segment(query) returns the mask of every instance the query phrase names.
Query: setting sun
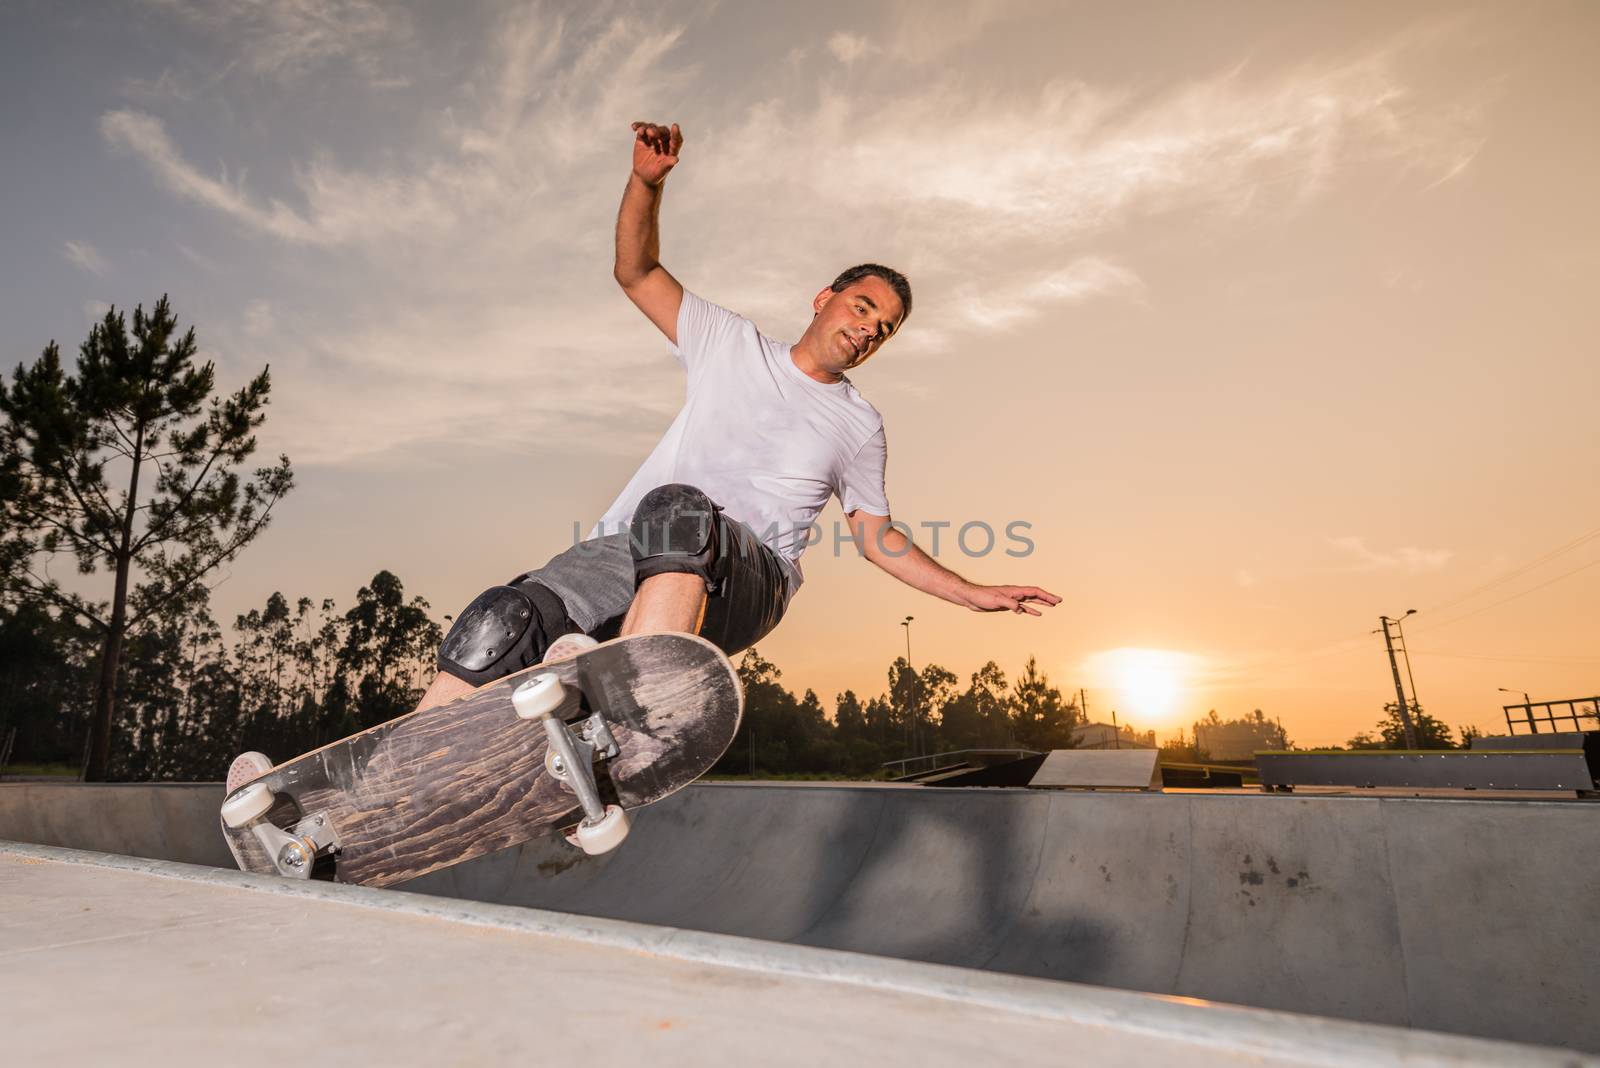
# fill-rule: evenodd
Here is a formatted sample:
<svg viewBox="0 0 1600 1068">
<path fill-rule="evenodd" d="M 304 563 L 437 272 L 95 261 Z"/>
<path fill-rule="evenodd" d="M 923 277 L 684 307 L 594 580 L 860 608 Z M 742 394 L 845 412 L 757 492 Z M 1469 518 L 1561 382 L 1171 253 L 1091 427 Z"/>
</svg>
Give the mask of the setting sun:
<svg viewBox="0 0 1600 1068">
<path fill-rule="evenodd" d="M 1094 653 L 1085 660 L 1084 668 L 1095 688 L 1110 691 L 1113 708 L 1127 720 L 1137 719 L 1146 727 L 1170 727 L 1176 720 L 1182 701 L 1203 662 L 1202 658 L 1193 654 L 1169 650 L 1132 648 L 1120 648 Z"/>
</svg>

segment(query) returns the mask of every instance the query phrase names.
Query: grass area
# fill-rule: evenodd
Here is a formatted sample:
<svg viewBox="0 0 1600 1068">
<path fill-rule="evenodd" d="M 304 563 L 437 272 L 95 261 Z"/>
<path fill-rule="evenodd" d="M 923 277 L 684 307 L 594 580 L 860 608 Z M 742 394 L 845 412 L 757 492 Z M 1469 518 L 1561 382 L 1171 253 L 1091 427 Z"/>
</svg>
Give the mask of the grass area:
<svg viewBox="0 0 1600 1068">
<path fill-rule="evenodd" d="M 79 768 L 75 765 L 63 763 L 11 763 L 0 769 L 0 777 L 60 777 L 77 779 Z"/>
</svg>

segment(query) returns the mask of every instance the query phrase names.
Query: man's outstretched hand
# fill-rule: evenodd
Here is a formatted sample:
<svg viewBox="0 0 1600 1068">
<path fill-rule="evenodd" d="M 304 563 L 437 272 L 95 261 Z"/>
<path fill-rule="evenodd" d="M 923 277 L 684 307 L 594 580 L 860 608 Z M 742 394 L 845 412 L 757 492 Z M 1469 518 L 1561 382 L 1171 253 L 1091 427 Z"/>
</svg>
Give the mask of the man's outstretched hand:
<svg viewBox="0 0 1600 1068">
<path fill-rule="evenodd" d="M 1040 616 L 1041 612 L 1032 607 L 1032 603 L 1053 606 L 1060 603 L 1061 597 L 1036 586 L 971 586 L 967 592 L 966 601 L 974 611 L 989 612 L 1005 611 Z"/>
<path fill-rule="evenodd" d="M 659 185 L 678 161 L 683 139 L 678 125 L 674 123 L 670 127 L 643 122 L 633 122 L 632 128 L 636 136 L 633 154 L 633 171 L 642 181 L 651 186 Z"/>
</svg>

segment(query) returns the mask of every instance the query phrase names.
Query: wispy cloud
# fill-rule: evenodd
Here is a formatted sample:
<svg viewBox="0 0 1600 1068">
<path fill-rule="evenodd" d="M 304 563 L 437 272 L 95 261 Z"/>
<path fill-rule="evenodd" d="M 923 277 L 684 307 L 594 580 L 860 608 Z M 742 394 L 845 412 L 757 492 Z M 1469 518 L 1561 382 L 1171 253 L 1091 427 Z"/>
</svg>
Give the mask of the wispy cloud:
<svg viewBox="0 0 1600 1068">
<path fill-rule="evenodd" d="M 194 100 L 199 94 L 199 90 L 193 85 L 185 83 L 172 68 L 168 66 L 156 78 L 132 77 L 125 81 L 122 87 L 122 95 L 126 98 L 152 104 L 180 101 L 184 102 Z"/>
<path fill-rule="evenodd" d="M 841 63 L 847 66 L 866 55 L 872 48 L 864 37 L 842 33 L 834 33 L 828 40 L 826 45 L 830 53 Z"/>
<path fill-rule="evenodd" d="M 1003 0 L 969 0 L 948 4 L 935 4 L 920 0 L 895 0 L 885 7 L 888 13 L 881 35 L 895 59 L 914 64 L 929 64 L 946 59 L 950 53 L 967 46 L 988 28 L 1003 20 L 1025 20 L 1038 10 L 1059 11 L 1059 5 L 1046 0 L 1042 2 L 1014 3 Z"/>
<path fill-rule="evenodd" d="M 787 299 L 783 277 L 751 277 L 745 240 L 780 244 L 793 265 L 832 264 L 850 248 L 895 264 L 940 299 L 920 301 L 919 325 L 945 326 L 937 307 L 969 320 L 964 310 L 949 308 L 950 289 L 971 290 L 966 279 L 983 278 L 988 290 L 1025 291 L 1046 276 L 1081 286 L 1085 264 L 1113 261 L 1093 248 L 1132 223 L 1179 216 L 1189 230 L 1249 214 L 1255 225 L 1303 211 L 1322 196 L 1344 171 L 1355 175 L 1375 167 L 1432 177 L 1451 168 L 1477 132 L 1456 107 L 1432 111 L 1406 95 L 1398 55 L 1384 53 L 1272 73 L 1240 68 L 1154 93 L 1063 79 L 1022 94 L 977 90 L 961 72 L 919 83 L 915 92 L 862 93 L 821 86 L 818 100 L 793 98 L 758 101 L 735 124 L 714 131 L 715 143 L 691 143 L 684 167 L 694 169 L 695 192 L 718 207 L 706 220 L 710 257 L 700 265 L 714 280 L 756 285 L 770 308 Z M 1139 264 L 1122 260 L 1120 277 L 1101 271 L 1094 287 L 1106 295 L 1133 290 Z M 796 145 L 825 146 L 822 151 L 794 152 Z M 751 234 L 745 210 L 760 220 Z"/>
<path fill-rule="evenodd" d="M 219 269 L 216 261 L 193 248 L 185 242 L 179 241 L 174 243 L 180 255 L 203 271 L 210 273 L 215 272 Z"/>
<path fill-rule="evenodd" d="M 245 306 L 242 318 L 242 328 L 247 336 L 261 338 L 271 332 L 275 319 L 271 303 L 264 299 L 255 299 Z"/>
<path fill-rule="evenodd" d="M 957 348 L 960 339 L 1100 300 L 1143 297 L 1138 256 L 1105 248 L 1129 222 L 1186 211 L 1199 221 L 1251 211 L 1257 219 L 1304 209 L 1347 168 L 1387 164 L 1437 177 L 1456 164 L 1467 135 L 1459 109 L 1443 117 L 1406 98 L 1396 55 L 1386 53 L 1274 73 L 1232 69 L 1164 91 L 1142 91 L 1063 80 L 1023 93 L 986 88 L 931 61 L 915 84 L 847 94 L 824 79 L 778 98 L 732 94 L 738 105 L 702 104 L 668 191 L 665 254 L 691 287 L 735 306 L 778 334 L 803 321 L 807 280 L 863 258 L 889 262 L 910 274 L 919 296 L 916 326 L 898 346 L 923 354 Z M 239 160 L 224 169 L 196 165 L 157 115 L 131 108 L 108 111 L 99 123 L 106 144 L 139 160 L 166 189 L 299 256 L 301 274 L 362 266 L 369 302 L 343 319 L 315 324 L 317 346 L 303 349 L 255 324 L 299 317 L 275 298 L 270 319 L 241 314 L 247 351 L 277 367 L 314 370 L 318 394 L 280 403 L 274 421 L 306 433 L 300 447 L 332 463 L 454 433 L 535 439 L 544 430 L 615 420 L 615 395 L 592 385 L 617 372 L 637 373 L 659 391 L 642 413 L 646 424 L 675 408 L 679 380 L 606 282 L 610 232 L 627 167 L 628 122 L 659 115 L 660 102 L 692 95 L 706 79 L 697 38 L 667 15 L 520 8 L 496 19 L 471 78 L 443 106 L 420 114 L 376 163 L 355 163 L 327 145 L 276 167 L 278 185 L 252 183 Z M 364 54 L 372 72 L 414 32 L 367 4 L 313 5 L 306 0 L 275 14 L 250 13 L 246 42 L 265 41 L 260 71 L 285 76 Z M 907 63 L 937 56 L 1010 14 L 997 4 L 919 15 L 924 5 L 898 5 L 871 32 L 822 35 L 794 46 L 853 64 L 851 76 L 871 75 L 877 46 Z M 541 393 L 561 392 L 563 411 L 530 410 L 506 384 L 537 379 Z M 385 404 L 349 405 L 333 386 L 381 392 Z M 180 4 L 184 17 L 206 23 L 208 11 Z M 328 20 L 354 27 L 346 43 Z"/>
<path fill-rule="evenodd" d="M 1429 549 L 1407 546 L 1386 550 L 1380 550 L 1368 546 L 1362 537 L 1351 535 L 1327 538 L 1327 543 L 1340 554 L 1344 561 L 1343 568 L 1354 571 L 1401 571 L 1412 574 L 1436 571 L 1444 567 L 1453 556 L 1452 551 L 1445 549 Z"/>
<path fill-rule="evenodd" d="M 956 295 L 956 302 L 969 323 L 984 328 L 1004 328 L 1035 317 L 1055 305 L 1076 303 L 1117 293 L 1135 294 L 1143 290 L 1143 282 L 1131 270 L 1097 257 L 1085 257 L 1012 290 L 986 291 L 977 287 Z"/>
<path fill-rule="evenodd" d="M 370 83 L 380 87 L 404 84 L 402 73 L 390 66 L 396 50 L 413 40 L 415 29 L 408 11 L 395 5 L 363 0 L 154 0 L 155 5 L 201 28 L 221 34 L 238 43 L 237 62 L 256 75 L 287 80 L 333 64 L 360 71 Z"/>
<path fill-rule="evenodd" d="M 184 160 L 161 120 L 148 114 L 130 109 L 120 109 L 104 113 L 99 122 L 101 135 L 114 151 L 131 153 L 147 165 L 161 183 L 173 193 L 246 222 L 257 228 L 289 240 L 313 240 L 317 234 L 288 208 L 275 201 L 264 209 L 253 204 L 244 190 L 242 180 L 230 180 L 225 173 L 215 177 L 204 174 Z"/>
<path fill-rule="evenodd" d="M 63 254 L 69 262 L 91 275 L 102 276 L 109 270 L 109 263 L 96 247 L 86 242 L 69 240 L 65 242 Z"/>
</svg>

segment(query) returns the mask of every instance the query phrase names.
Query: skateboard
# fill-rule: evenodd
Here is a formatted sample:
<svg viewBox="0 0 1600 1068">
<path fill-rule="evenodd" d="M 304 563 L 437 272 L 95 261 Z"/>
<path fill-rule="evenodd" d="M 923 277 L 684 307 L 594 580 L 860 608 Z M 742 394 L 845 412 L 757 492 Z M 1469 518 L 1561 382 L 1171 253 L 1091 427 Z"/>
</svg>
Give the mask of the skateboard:
<svg viewBox="0 0 1600 1068">
<path fill-rule="evenodd" d="M 699 637 L 672 633 L 628 636 L 600 644 L 567 659 L 533 667 L 446 704 L 412 712 L 279 765 L 227 794 L 221 808 L 222 831 L 242 871 L 388 886 L 567 827 L 568 842 L 593 855 L 615 848 L 628 835 L 628 812 L 678 791 L 708 771 L 731 743 L 743 712 L 743 691 L 734 668 L 719 649 Z"/>
</svg>

